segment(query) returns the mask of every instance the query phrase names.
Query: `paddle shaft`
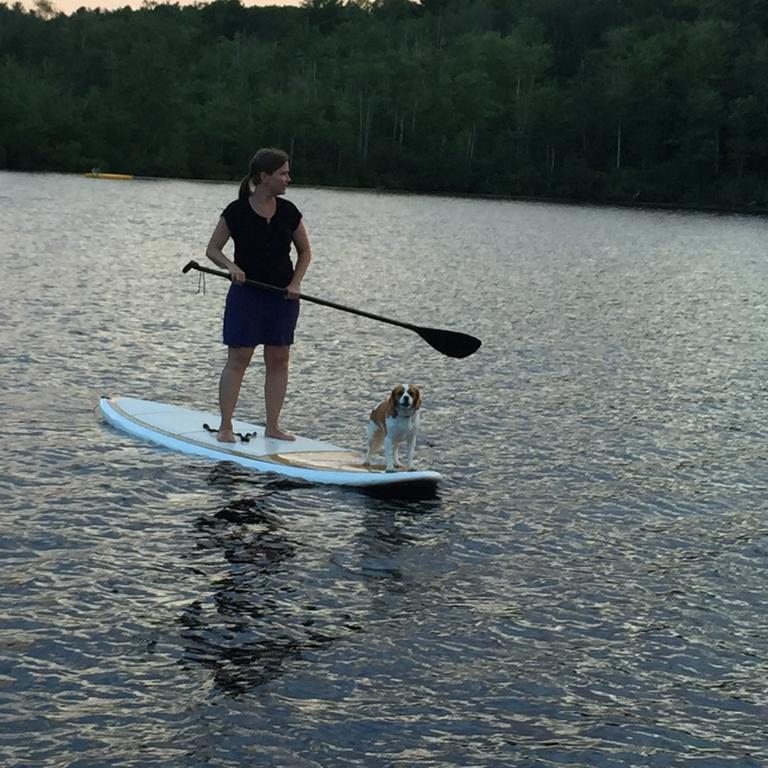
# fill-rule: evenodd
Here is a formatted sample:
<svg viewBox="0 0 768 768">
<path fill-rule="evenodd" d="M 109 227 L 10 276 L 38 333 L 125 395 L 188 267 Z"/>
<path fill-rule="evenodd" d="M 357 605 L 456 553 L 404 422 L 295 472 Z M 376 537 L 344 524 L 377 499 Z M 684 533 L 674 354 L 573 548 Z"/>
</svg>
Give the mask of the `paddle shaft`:
<svg viewBox="0 0 768 768">
<path fill-rule="evenodd" d="M 343 305 L 331 301 L 297 293 L 298 298 L 345 312 L 414 331 L 425 341 L 436 350 L 450 357 L 463 358 L 473 354 L 481 345 L 481 341 L 475 337 L 459 332 L 419 326 Z M 181 272 L 186 273 L 191 269 L 231 280 L 231 273 L 205 267 L 192 260 L 186 264 Z M 287 298 L 288 293 L 287 289 L 246 278 L 245 284 L 280 294 Z"/>
<path fill-rule="evenodd" d="M 299 293 L 297 297 L 303 300 L 336 309 L 342 311 L 418 332 L 428 330 L 416 325 L 407 323 L 376 314 L 343 305 L 327 300 Z M 231 280 L 231 274 L 227 272 L 213 269 L 200 265 L 196 261 L 191 261 L 182 269 L 185 273 L 191 269 L 195 269 L 202 272 Z M 249 279 L 245 279 L 245 284 L 287 296 L 287 289 Z"/>
</svg>

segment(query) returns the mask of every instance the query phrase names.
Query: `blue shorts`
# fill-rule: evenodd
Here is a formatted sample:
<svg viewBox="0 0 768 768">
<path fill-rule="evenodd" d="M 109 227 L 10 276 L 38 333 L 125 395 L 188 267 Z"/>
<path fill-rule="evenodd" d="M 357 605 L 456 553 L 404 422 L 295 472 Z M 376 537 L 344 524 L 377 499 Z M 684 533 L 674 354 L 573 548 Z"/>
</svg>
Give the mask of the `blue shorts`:
<svg viewBox="0 0 768 768">
<path fill-rule="evenodd" d="M 289 346 L 294 343 L 294 333 L 299 314 L 300 300 L 286 299 L 280 294 L 245 285 L 244 286 L 232 285 L 227 295 L 223 323 L 223 342 L 229 347 L 252 347 L 260 345 Z"/>
</svg>

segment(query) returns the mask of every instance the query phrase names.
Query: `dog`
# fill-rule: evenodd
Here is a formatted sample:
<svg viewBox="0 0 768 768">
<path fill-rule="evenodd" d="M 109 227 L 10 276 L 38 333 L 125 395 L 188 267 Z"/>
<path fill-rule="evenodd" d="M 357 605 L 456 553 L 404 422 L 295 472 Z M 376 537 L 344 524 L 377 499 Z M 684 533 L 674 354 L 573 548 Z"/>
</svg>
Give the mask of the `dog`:
<svg viewBox="0 0 768 768">
<path fill-rule="evenodd" d="M 399 384 L 393 388 L 388 398 L 375 406 L 370 415 L 367 427 L 367 448 L 364 459 L 364 465 L 369 466 L 372 454 L 380 450 L 383 444 L 387 472 L 394 472 L 398 465 L 398 450 L 401 443 L 407 442 L 407 469 L 412 470 L 417 435 L 419 427 L 419 413 L 422 403 L 420 388 L 412 384 Z"/>
</svg>

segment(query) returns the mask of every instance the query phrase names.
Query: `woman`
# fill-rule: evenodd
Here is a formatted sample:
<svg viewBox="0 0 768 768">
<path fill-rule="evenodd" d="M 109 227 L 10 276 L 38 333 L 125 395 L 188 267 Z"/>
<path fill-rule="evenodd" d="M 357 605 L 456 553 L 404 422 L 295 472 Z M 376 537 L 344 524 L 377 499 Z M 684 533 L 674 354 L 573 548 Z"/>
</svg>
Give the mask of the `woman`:
<svg viewBox="0 0 768 768">
<path fill-rule="evenodd" d="M 228 292 L 224 316 L 223 342 L 228 346 L 228 356 L 219 382 L 219 403 L 222 417 L 216 438 L 222 442 L 235 442 L 232 420 L 242 381 L 256 346 L 262 345 L 266 369 L 265 382 L 266 436 L 282 440 L 295 440 L 293 436 L 281 428 L 279 418 L 287 387 L 289 355 L 299 311 L 299 288 L 311 260 L 309 237 L 297 207 L 282 197 L 290 181 L 288 155 L 282 150 L 266 148 L 258 150 L 250 162 L 248 175 L 241 182 L 238 199 L 224 209 L 206 250 L 207 258 L 228 271 L 233 283 Z M 244 284 L 245 278 L 287 288 L 287 297 Z M 231 237 L 234 242 L 234 260 L 227 259 L 222 249 Z M 296 246 L 297 256 L 295 269 L 290 259 L 291 243 Z"/>
</svg>

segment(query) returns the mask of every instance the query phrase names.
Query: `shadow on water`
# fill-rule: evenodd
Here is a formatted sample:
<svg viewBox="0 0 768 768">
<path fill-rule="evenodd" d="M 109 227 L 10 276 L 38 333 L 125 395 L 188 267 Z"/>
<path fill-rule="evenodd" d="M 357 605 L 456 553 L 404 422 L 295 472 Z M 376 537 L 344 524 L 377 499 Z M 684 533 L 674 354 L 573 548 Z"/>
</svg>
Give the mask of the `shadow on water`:
<svg viewBox="0 0 768 768">
<path fill-rule="evenodd" d="M 311 483 L 300 480 L 296 480 L 276 475 L 255 473 L 232 462 L 217 462 L 208 476 L 208 485 L 215 487 L 219 487 L 224 489 L 235 490 L 239 487 L 248 485 L 256 487 L 270 494 L 279 491 L 287 491 L 314 487 Z"/>
<path fill-rule="evenodd" d="M 301 487 L 297 484 L 281 482 L 252 483 L 260 487 L 261 494 L 241 494 L 242 486 L 251 484 L 248 474 L 224 465 L 217 465 L 208 477 L 209 484 L 225 489 L 231 497 L 215 514 L 201 514 L 194 523 L 197 550 L 222 554 L 226 565 L 225 573 L 214 578 L 208 598 L 190 602 L 179 619 L 185 645 L 184 662 L 196 662 L 212 670 L 215 684 L 230 695 L 239 695 L 279 677 L 286 661 L 299 659 L 305 650 L 325 645 L 330 640 L 311 628 L 311 615 L 298 620 L 295 615 L 296 591 L 292 585 L 291 566 L 298 548 L 269 498 L 280 491 Z"/>
<path fill-rule="evenodd" d="M 354 549 L 358 559 L 356 570 L 367 587 L 377 589 L 383 586 L 394 592 L 407 590 L 408 579 L 403 572 L 404 563 L 408 558 L 406 553 L 420 548 L 423 544 L 425 517 L 441 510 L 441 505 L 438 499 L 431 500 L 378 499 L 368 504 L 362 518 L 362 525 L 356 536 Z"/>
<path fill-rule="evenodd" d="M 209 484 L 216 486 L 226 485 L 236 481 L 243 484 L 251 484 L 274 491 L 317 487 L 319 485 L 304 481 L 272 475 L 266 475 L 267 480 L 261 475 L 256 475 L 230 462 L 221 462 L 215 466 L 209 477 Z M 341 492 L 346 492 L 373 499 L 388 501 L 426 501 L 439 499 L 438 485 L 433 481 L 426 480 L 393 486 L 373 487 L 330 486 Z"/>
<path fill-rule="evenodd" d="M 374 499 L 389 500 L 396 501 L 400 500 L 411 501 L 425 501 L 440 498 L 436 484 L 430 481 L 423 482 L 413 482 L 406 485 L 391 487 L 376 488 L 376 487 L 361 489 L 358 491 L 364 495 Z"/>
<path fill-rule="evenodd" d="M 179 619 L 184 650 L 181 664 L 196 663 L 211 670 L 216 687 L 236 697 L 282 676 L 288 663 L 296 662 L 342 638 L 364 631 L 354 606 L 325 605 L 323 592 L 312 597 L 306 594 L 306 552 L 300 552 L 304 546 L 292 532 L 281 508 L 287 494 L 313 486 L 282 479 L 264 480 L 229 464 L 219 464 L 209 473 L 208 484 L 221 489 L 228 498 L 225 504 L 212 514 L 200 514 L 194 522 L 195 557 L 217 563 L 208 593 L 188 604 Z M 376 590 L 382 586 L 397 593 L 403 580 L 398 554 L 401 549 L 415 544 L 409 529 L 425 513 L 440 507 L 439 501 L 388 500 L 340 490 L 340 504 L 354 500 L 353 511 L 360 510 L 359 529 L 348 548 L 343 549 L 342 563 L 333 555 L 318 564 L 320 568 L 341 568 L 349 579 Z M 367 615 L 370 606 L 358 606 Z"/>
</svg>

